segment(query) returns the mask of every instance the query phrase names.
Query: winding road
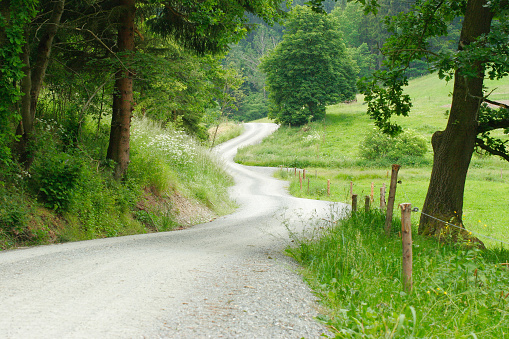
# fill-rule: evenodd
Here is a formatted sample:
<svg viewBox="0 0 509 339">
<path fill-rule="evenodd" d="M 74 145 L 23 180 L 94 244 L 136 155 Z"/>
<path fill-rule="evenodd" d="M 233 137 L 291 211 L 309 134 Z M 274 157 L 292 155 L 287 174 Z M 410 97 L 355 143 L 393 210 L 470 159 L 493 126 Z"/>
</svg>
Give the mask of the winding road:
<svg viewBox="0 0 509 339">
<path fill-rule="evenodd" d="M 290 197 L 286 192 L 285 182 L 272 178 L 273 169 L 242 166 L 232 161 L 238 147 L 258 142 L 277 128 L 274 124 L 248 124 L 243 135 L 219 146 L 217 150 L 223 157 L 236 183 L 231 193 L 241 207 L 234 213 L 210 222 L 180 231 L 103 239 L 0 252 L 0 338 L 303 338 L 318 338 L 323 333 L 328 333 L 325 327 L 313 319 L 318 314 L 316 298 L 296 272 L 297 265 L 282 253 L 289 240 L 286 225 L 297 231 L 308 225 L 311 215 L 322 216 L 329 212 L 329 203 Z"/>
</svg>

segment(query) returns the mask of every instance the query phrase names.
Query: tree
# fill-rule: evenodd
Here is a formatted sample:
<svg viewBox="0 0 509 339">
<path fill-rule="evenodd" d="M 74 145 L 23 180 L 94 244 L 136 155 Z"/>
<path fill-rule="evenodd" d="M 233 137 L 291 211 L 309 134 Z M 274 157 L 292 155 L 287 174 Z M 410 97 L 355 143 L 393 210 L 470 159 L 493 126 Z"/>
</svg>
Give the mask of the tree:
<svg viewBox="0 0 509 339">
<path fill-rule="evenodd" d="M 178 1 L 168 0 L 153 0 L 147 2 L 153 5 L 154 10 L 148 24 L 149 28 L 154 32 L 173 39 L 183 46 L 200 54 L 224 52 L 230 42 L 236 42 L 248 32 L 250 28 L 247 24 L 246 14 L 251 13 L 270 23 L 282 16 L 281 0 L 258 1 L 236 1 L 218 2 L 214 0 L 197 1 L 193 0 Z M 124 177 L 129 163 L 129 150 L 130 124 L 133 107 L 132 96 L 133 89 L 132 78 L 132 71 L 128 69 L 118 70 L 115 89 L 111 132 L 107 158 L 115 162 L 115 178 L 118 180 Z M 118 46 L 127 58 L 134 49 L 135 17 L 136 0 L 121 0 L 120 4 L 124 10 L 124 15 L 120 16 L 118 35 Z"/>
<path fill-rule="evenodd" d="M 24 66 L 24 71 L 25 75 L 21 82 L 21 89 L 23 93 L 21 101 L 21 121 L 16 133 L 19 138 L 17 149 L 20 163 L 22 163 L 27 170 L 33 160 L 33 155 L 28 148 L 29 144 L 32 140 L 33 136 L 34 123 L 36 115 L 36 109 L 52 50 L 53 40 L 57 32 L 64 9 L 65 4 L 65 0 L 57 0 L 54 4 L 50 12 L 50 17 L 38 28 L 44 33 L 39 37 L 34 56 L 35 61 L 32 65 L 31 60 L 30 38 L 28 26 L 26 29 L 27 39 L 22 54 Z"/>
<path fill-rule="evenodd" d="M 311 120 L 322 119 L 325 115 L 325 106 L 332 104 L 353 99 L 356 92 L 356 68 L 347 52 L 336 22 L 333 18 L 313 11 L 307 7 L 297 6 L 292 11 L 286 25 L 286 29 L 283 40 L 262 62 L 261 67 L 267 76 L 267 85 L 272 106 L 268 116 L 280 123 L 295 125 L 301 125 Z"/>
<path fill-rule="evenodd" d="M 444 220 L 462 226 L 463 197 L 466 176 L 472 155 L 476 146 L 509 160 L 508 151 L 503 142 L 490 138 L 488 132 L 495 129 L 509 128 L 509 117 L 505 109 L 497 113 L 482 108 L 482 102 L 491 102 L 483 86 L 484 78 L 499 79 L 507 75 L 509 71 L 507 60 L 509 54 L 507 13 L 509 9 L 508 1 L 466 0 L 460 1 L 438 0 L 418 0 L 412 10 L 387 20 L 389 29 L 393 33 L 384 46 L 383 51 L 387 58 L 385 65 L 387 69 L 376 73 L 371 80 L 363 84 L 362 88 L 368 103 L 368 112 L 375 120 L 377 125 L 385 131 L 394 134 L 400 132 L 400 127 L 390 122 L 392 114 L 407 116 L 411 106 L 410 98 L 403 93 L 403 87 L 408 83 L 405 71 L 412 61 L 424 59 L 428 61 L 431 69 L 437 71 L 439 77 L 449 80 L 454 79 L 451 108 L 448 123 L 444 131 L 437 131 L 432 138 L 434 160 L 430 182 L 419 225 L 419 233 L 427 235 L 439 235 L 444 224 L 436 219 Z M 435 52 L 430 43 L 434 38 L 447 35 L 449 24 L 458 18 L 462 16 L 462 28 L 456 52 L 441 51 Z M 374 0 L 366 1 L 360 0 L 367 5 L 373 5 Z"/>
</svg>

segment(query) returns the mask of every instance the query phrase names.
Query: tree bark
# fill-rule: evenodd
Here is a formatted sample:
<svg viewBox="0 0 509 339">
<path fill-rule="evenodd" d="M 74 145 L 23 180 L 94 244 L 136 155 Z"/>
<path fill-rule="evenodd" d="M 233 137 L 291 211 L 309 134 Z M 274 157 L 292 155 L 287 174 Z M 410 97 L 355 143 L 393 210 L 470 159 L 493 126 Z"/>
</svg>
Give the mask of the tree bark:
<svg viewBox="0 0 509 339">
<path fill-rule="evenodd" d="M 465 182 L 472 154 L 474 150 L 478 124 L 478 113 L 483 95 L 483 82 L 484 72 L 482 63 L 478 62 L 475 66 L 477 73 L 477 77 L 468 77 L 463 75 L 460 69 L 456 70 L 455 75 L 452 104 L 448 122 L 445 130 L 436 132 L 431 139 L 434 152 L 434 160 L 430 182 L 419 224 L 419 234 L 439 236 L 441 231 L 445 224 L 427 216 L 429 215 L 441 220 L 449 222 L 462 227 L 462 213 Z M 487 0 L 468 0 L 460 38 L 459 50 L 478 39 L 481 35 L 489 33 L 493 14 L 486 4 Z"/>
<path fill-rule="evenodd" d="M 107 159 L 115 161 L 114 178 L 118 180 L 122 179 L 125 175 L 128 167 L 130 155 L 130 129 L 133 106 L 133 84 L 132 73 L 128 70 L 122 69 L 116 72 L 115 86 L 113 95 L 112 118 L 109 143 L 107 154 Z M 121 0 L 121 4 L 124 8 L 124 12 L 121 16 L 117 39 L 118 47 L 120 53 L 126 52 L 122 59 L 129 59 L 129 52 L 134 52 L 134 30 L 135 8 L 135 0 Z"/>
</svg>

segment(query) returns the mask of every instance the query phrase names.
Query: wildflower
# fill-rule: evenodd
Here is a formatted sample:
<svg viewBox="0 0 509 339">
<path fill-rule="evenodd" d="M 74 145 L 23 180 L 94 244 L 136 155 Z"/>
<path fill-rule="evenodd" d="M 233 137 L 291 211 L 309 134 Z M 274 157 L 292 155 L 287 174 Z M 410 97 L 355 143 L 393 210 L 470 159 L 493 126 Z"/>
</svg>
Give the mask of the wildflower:
<svg viewBox="0 0 509 339">
<path fill-rule="evenodd" d="M 428 289 L 427 294 L 430 294 L 430 291 Z"/>
<path fill-rule="evenodd" d="M 444 295 L 448 294 L 446 293 L 448 292 L 444 291 Z"/>
</svg>

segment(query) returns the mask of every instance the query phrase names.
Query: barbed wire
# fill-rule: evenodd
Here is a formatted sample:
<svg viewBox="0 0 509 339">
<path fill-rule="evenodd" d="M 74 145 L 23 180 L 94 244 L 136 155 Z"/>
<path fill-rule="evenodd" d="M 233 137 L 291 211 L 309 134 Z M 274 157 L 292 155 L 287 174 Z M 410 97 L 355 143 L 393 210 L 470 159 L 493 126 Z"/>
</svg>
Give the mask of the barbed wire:
<svg viewBox="0 0 509 339">
<path fill-rule="evenodd" d="M 420 209 L 416 207 L 412 209 L 413 212 L 417 212 L 422 214 L 428 217 L 443 223 L 449 226 L 451 226 L 459 229 L 468 231 L 471 234 L 475 234 L 476 236 L 480 236 L 494 241 L 508 245 L 509 245 L 509 242 L 508 242 L 488 236 L 477 232 L 472 231 L 464 227 L 461 227 L 456 225 L 440 219 L 423 212 L 419 210 Z"/>
</svg>

